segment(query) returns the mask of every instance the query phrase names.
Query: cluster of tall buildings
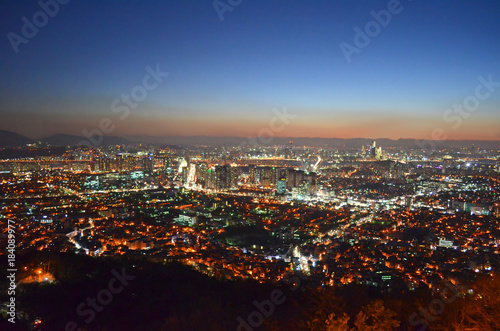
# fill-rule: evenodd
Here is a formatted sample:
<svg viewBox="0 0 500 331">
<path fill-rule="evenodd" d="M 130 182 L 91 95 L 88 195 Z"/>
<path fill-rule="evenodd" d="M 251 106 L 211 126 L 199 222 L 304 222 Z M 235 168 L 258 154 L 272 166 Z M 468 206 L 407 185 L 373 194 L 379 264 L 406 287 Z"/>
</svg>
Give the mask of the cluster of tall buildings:
<svg viewBox="0 0 500 331">
<path fill-rule="evenodd" d="M 191 163 L 189 167 L 183 167 L 180 173 L 182 177 L 183 181 L 185 181 L 201 185 L 202 187 L 210 189 L 232 189 L 237 188 L 238 180 L 240 173 L 239 168 L 228 165 L 219 165 L 209 166 L 205 163 Z"/>
<path fill-rule="evenodd" d="M 278 194 L 283 194 L 288 190 L 301 187 L 307 187 L 307 191 L 315 188 L 317 173 L 283 167 L 259 166 L 215 165 L 209 166 L 205 163 L 192 163 L 188 171 L 188 167 L 184 168 L 182 172 L 183 179 L 193 182 L 209 189 L 234 189 L 238 187 L 238 184 L 249 184 L 264 188 L 276 188 Z"/>
<path fill-rule="evenodd" d="M 365 146 L 362 146 L 361 149 L 362 154 L 371 159 L 377 160 L 381 160 L 384 159 L 382 148 L 376 146 L 376 142 L 374 139 L 371 144 L 365 148 Z"/>
<path fill-rule="evenodd" d="M 90 166 L 90 171 L 105 172 L 115 172 L 141 170 L 147 172 L 153 172 L 155 168 L 161 168 L 166 169 L 172 166 L 172 158 L 168 156 L 155 156 L 150 153 L 143 153 L 133 154 L 119 153 L 113 156 L 101 156 L 94 159 Z"/>
</svg>

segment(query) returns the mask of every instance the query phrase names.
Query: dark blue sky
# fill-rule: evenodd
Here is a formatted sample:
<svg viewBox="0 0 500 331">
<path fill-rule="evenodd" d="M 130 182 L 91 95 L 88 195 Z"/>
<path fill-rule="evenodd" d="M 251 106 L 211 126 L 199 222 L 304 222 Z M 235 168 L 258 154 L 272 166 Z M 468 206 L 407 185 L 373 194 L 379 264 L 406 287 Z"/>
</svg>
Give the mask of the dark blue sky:
<svg viewBox="0 0 500 331">
<path fill-rule="evenodd" d="M 372 38 L 369 45 L 353 55 L 349 64 L 339 46 L 343 41 L 354 46 L 355 27 L 363 29 L 373 18 L 369 12 L 387 9 L 389 1 L 243 1 L 220 19 L 211 1 L 69 1 L 25 44 L 20 44 L 16 54 L 7 35 L 11 32 L 21 36 L 22 16 L 32 22 L 34 14 L 42 9 L 36 2 L 3 0 L 1 4 L 0 81 L 0 128 L 14 131 L 34 137 L 58 133 L 81 134 L 82 129 L 98 128 L 101 118 L 110 118 L 116 128 L 109 134 L 190 135 L 238 136 L 256 135 L 261 128 L 268 127 L 274 108 L 287 110 L 296 116 L 285 129 L 274 134 L 283 136 L 430 138 L 433 128 L 442 128 L 450 139 L 500 139 L 500 87 L 479 103 L 478 108 L 460 121 L 446 121 L 442 116 L 448 109 L 474 94 L 481 75 L 500 82 L 500 3 L 496 1 L 400 1 L 401 13 L 392 15 L 391 22 Z M 154 69 L 157 65 L 170 74 L 122 120 L 110 110 L 113 101 L 142 83 L 148 65 Z"/>
</svg>

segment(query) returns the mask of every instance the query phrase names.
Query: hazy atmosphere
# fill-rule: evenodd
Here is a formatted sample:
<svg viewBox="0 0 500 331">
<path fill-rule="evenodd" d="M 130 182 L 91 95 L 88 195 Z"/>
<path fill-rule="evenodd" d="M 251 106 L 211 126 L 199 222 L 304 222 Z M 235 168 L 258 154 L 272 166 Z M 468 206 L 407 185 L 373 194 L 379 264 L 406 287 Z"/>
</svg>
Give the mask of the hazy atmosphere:
<svg viewBox="0 0 500 331">
<path fill-rule="evenodd" d="M 157 0 L 87 1 L 79 0 L 0 0 L 0 330 L 131 331 L 500 331 L 500 1 L 438 0 Z"/>
<path fill-rule="evenodd" d="M 0 26 L 3 35 L 0 59 L 0 99 L 1 129 L 14 131 L 34 139 L 59 133 L 82 135 L 82 130 L 97 128 L 102 117 L 110 118 L 115 126 L 110 135 L 195 136 L 254 136 L 272 117 L 274 108 L 284 108 L 296 117 L 287 127 L 275 135 L 284 137 L 389 138 L 408 138 L 431 139 L 434 128 L 442 128 L 449 139 L 500 140 L 500 93 L 490 93 L 500 86 L 499 4 L 494 1 L 476 2 L 378 1 L 290 1 L 285 4 L 275 1 L 234 1 L 238 6 L 216 6 L 210 2 L 163 1 L 148 3 L 133 1 L 92 3 L 73 1 L 61 5 L 56 14 L 40 27 L 24 27 L 22 17 L 32 18 L 41 8 L 37 3 L 22 1 L 1 1 L 3 16 Z M 482 93 L 491 95 L 480 100 L 477 109 L 459 111 L 454 105 L 462 105 L 467 97 L 476 93 L 476 87 L 484 81 L 491 81 Z M 142 86 L 149 67 L 161 76 L 147 82 L 153 87 L 144 95 L 133 87 Z M 123 120 L 121 111 L 112 111 L 121 106 L 127 107 L 130 114 Z M 127 105 L 124 95 L 131 99 Z"/>
</svg>

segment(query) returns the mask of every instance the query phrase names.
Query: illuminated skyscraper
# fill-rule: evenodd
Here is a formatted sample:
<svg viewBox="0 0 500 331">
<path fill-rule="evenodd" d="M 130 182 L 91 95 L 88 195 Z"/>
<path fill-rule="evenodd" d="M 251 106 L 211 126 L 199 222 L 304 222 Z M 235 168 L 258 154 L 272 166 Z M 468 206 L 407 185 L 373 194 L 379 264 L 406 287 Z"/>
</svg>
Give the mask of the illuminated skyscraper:
<svg viewBox="0 0 500 331">
<path fill-rule="evenodd" d="M 281 195 L 286 193 L 286 179 L 283 177 L 277 181 L 277 194 Z"/>
<path fill-rule="evenodd" d="M 382 159 L 382 151 L 381 147 L 376 147 L 376 141 L 372 141 L 372 143 L 370 146 L 370 156 L 375 159 L 378 160 Z"/>
<path fill-rule="evenodd" d="M 154 169 L 153 158 L 150 154 L 150 156 L 144 157 L 142 160 L 142 167 L 144 172 L 153 172 Z"/>
</svg>

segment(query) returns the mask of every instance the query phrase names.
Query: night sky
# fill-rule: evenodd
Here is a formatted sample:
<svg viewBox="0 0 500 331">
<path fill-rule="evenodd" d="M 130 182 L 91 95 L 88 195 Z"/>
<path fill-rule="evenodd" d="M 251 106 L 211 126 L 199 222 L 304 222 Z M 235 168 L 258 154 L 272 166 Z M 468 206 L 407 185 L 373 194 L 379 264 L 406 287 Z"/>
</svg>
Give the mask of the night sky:
<svg viewBox="0 0 500 331">
<path fill-rule="evenodd" d="M 344 42 L 354 46 L 355 27 L 365 30 L 365 25 L 374 19 L 370 12 L 386 10 L 390 1 L 267 1 L 244 0 L 224 13 L 221 21 L 212 1 L 69 1 L 32 37 L 17 45 L 17 54 L 8 36 L 10 32 L 22 37 L 23 16 L 33 23 L 33 16 L 42 8 L 34 1 L 1 0 L 0 5 L 0 129 L 13 131 L 34 138 L 60 133 L 82 135 L 82 130 L 98 128 L 102 118 L 109 118 L 115 127 L 108 135 L 196 136 L 254 136 L 263 128 L 269 127 L 275 109 L 296 115 L 276 136 L 305 137 L 430 138 L 434 128 L 441 128 L 449 139 L 500 140 L 500 83 L 481 89 L 483 97 L 475 110 L 445 115 L 448 109 L 473 99 L 481 77 L 500 82 L 500 1 L 401 1 L 390 22 L 371 38 L 367 46 L 352 54 L 349 64 L 339 45 Z M 158 67 L 169 74 L 124 116 L 111 110 L 113 102 L 142 84 L 148 68 Z M 223 4 L 239 2 L 223 0 Z"/>
</svg>

